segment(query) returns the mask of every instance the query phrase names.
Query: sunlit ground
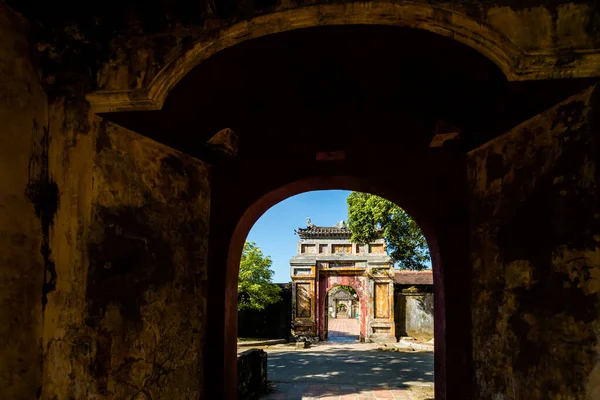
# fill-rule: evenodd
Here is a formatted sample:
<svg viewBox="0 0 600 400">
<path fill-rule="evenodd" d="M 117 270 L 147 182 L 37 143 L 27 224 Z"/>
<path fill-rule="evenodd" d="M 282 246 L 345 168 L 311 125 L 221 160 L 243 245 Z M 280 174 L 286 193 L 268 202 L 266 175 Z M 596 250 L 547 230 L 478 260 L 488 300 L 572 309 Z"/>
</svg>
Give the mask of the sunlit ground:
<svg viewBox="0 0 600 400">
<path fill-rule="evenodd" d="M 316 399 L 387 399 L 418 400 L 433 399 L 433 385 L 434 379 L 433 368 L 433 352 L 389 352 L 379 351 L 376 344 L 319 344 L 307 349 L 297 350 L 287 346 L 276 346 L 265 349 L 268 353 L 268 378 L 272 383 L 273 391 L 260 398 L 265 400 Z"/>
</svg>

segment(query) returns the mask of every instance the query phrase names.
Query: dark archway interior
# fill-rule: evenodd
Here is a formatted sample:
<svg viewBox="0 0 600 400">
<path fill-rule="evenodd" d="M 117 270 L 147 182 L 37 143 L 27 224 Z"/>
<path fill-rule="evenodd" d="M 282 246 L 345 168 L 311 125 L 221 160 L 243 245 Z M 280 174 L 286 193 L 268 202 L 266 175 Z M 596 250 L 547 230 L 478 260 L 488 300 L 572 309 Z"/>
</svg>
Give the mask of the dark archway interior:
<svg viewBox="0 0 600 400">
<path fill-rule="evenodd" d="M 160 111 L 114 113 L 103 117 L 194 156 L 204 157 L 204 143 L 218 131 L 225 128 L 232 128 L 240 136 L 240 156 L 258 158 L 273 150 L 268 143 L 275 143 L 278 153 L 299 155 L 339 148 L 341 143 L 349 144 L 361 142 L 365 132 L 381 141 L 396 137 L 420 147 L 428 145 L 441 119 L 463 131 L 464 146 L 471 149 L 553 104 L 567 92 L 575 92 L 579 86 L 573 82 L 543 82 L 509 83 L 495 64 L 474 50 L 454 40 L 425 31 L 387 26 L 354 25 L 306 28 L 254 39 L 221 51 L 200 64 L 177 84 Z"/>
<path fill-rule="evenodd" d="M 373 193 L 403 206 L 434 241 L 430 246 L 434 265 L 439 266 L 434 272 L 436 349 L 435 360 L 436 398 L 469 398 L 471 391 L 471 355 L 469 233 L 465 153 L 583 88 L 588 82 L 581 80 L 545 81 L 521 83 L 509 82 L 492 62 L 463 44 L 426 32 L 379 26 L 332 26 L 292 31 L 252 40 L 222 51 L 200 64 L 174 88 L 161 111 L 114 113 L 102 117 L 212 164 L 207 314 L 206 380 L 227 398 L 234 398 L 237 315 L 236 298 L 238 266 L 243 243 L 252 224 L 272 205 L 294 194 L 311 190 L 342 188 Z M 206 141 L 223 128 L 232 128 L 239 137 L 239 154 L 227 160 L 216 158 L 205 146 Z M 456 146 L 431 149 L 428 145 L 444 120 L 446 129 L 463 132 Z M 344 151 L 343 160 L 324 162 L 316 160 L 315 151 Z"/>
</svg>

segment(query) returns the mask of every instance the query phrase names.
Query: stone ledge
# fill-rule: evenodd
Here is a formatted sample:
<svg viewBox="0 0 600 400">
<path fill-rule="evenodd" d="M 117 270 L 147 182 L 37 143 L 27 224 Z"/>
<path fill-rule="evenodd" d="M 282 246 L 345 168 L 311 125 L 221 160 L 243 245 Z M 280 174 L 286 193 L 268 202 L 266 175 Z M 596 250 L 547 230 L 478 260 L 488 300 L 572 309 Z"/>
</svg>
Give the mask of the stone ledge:
<svg viewBox="0 0 600 400">
<path fill-rule="evenodd" d="M 421 343 L 410 340 L 406 340 L 402 339 L 398 343 L 394 343 L 394 346 L 400 349 L 425 350 L 423 351 L 434 351 L 434 346 L 433 344 L 425 343 Z"/>
<path fill-rule="evenodd" d="M 286 339 L 274 339 L 270 340 L 258 341 L 238 342 L 237 345 L 239 347 L 243 347 L 260 346 L 264 346 L 280 344 L 284 344 L 288 342 Z"/>
</svg>

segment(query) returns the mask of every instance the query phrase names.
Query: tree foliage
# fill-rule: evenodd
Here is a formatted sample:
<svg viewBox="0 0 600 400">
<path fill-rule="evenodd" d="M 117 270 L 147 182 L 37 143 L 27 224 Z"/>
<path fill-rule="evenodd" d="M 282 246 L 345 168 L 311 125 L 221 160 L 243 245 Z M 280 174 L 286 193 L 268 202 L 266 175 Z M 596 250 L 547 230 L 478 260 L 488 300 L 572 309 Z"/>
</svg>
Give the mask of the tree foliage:
<svg viewBox="0 0 600 400">
<path fill-rule="evenodd" d="M 252 309 L 257 310 L 262 310 L 268 305 L 276 303 L 281 300 L 280 293 L 281 289 L 276 285 L 272 283 L 273 270 L 271 269 L 272 261 L 269 256 L 264 256 L 260 248 L 253 242 L 246 242 L 243 249 L 240 266 L 238 285 L 238 310 Z"/>
<path fill-rule="evenodd" d="M 425 238 L 416 222 L 403 210 L 393 203 L 378 196 L 359 192 L 352 192 L 347 199 L 348 209 L 348 227 L 352 233 L 352 241 L 363 244 L 371 243 L 378 238 L 378 228 L 382 229 L 383 237 L 386 241 L 388 253 L 398 269 L 422 270 L 428 267 L 427 263 L 430 259 L 429 250 Z"/>
<path fill-rule="evenodd" d="M 341 290 L 342 290 L 351 295 L 356 295 L 356 291 L 355 290 L 352 286 L 344 285 L 335 286 Z"/>
</svg>

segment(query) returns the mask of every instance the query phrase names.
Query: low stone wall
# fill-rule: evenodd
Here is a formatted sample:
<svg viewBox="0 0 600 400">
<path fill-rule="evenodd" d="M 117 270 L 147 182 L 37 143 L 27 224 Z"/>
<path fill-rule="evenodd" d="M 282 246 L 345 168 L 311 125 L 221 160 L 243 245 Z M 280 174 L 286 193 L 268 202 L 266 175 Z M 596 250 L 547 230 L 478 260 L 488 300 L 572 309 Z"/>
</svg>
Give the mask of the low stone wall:
<svg viewBox="0 0 600 400">
<path fill-rule="evenodd" d="M 267 354 L 264 350 L 258 349 L 251 349 L 238 354 L 237 364 L 238 382 L 238 397 L 240 400 L 244 400 L 254 393 L 258 392 L 264 388 L 267 382 Z"/>
<path fill-rule="evenodd" d="M 396 334 L 397 340 L 405 335 L 426 341 L 434 337 L 434 320 L 433 297 L 432 288 L 429 286 L 418 287 L 414 286 L 406 288 L 407 287 L 397 286 L 395 294 L 395 312 Z"/>
<path fill-rule="evenodd" d="M 433 295 L 434 294 L 415 294 L 413 295 L 405 295 L 406 305 L 406 331 L 407 335 L 420 339 L 427 338 L 432 338 L 434 334 Z"/>
</svg>

